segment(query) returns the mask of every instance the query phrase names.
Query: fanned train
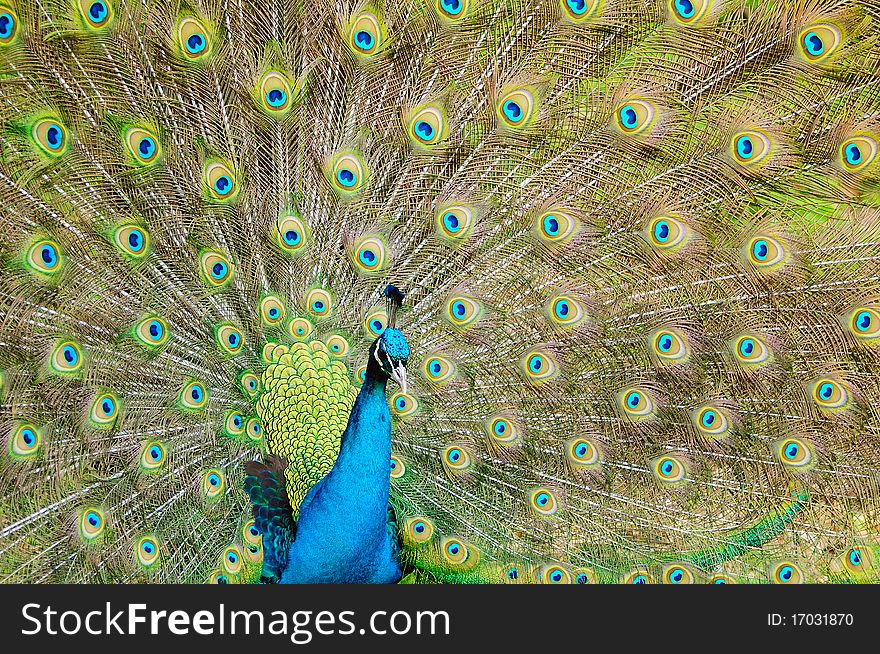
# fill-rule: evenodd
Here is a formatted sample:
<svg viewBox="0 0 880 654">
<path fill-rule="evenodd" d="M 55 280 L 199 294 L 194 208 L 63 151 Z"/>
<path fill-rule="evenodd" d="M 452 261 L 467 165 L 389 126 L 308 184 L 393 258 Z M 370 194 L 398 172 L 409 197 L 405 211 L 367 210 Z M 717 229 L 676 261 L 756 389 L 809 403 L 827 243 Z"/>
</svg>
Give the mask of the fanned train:
<svg viewBox="0 0 880 654">
<path fill-rule="evenodd" d="M 880 568 L 880 5 L 876 0 L 392 0 L 370 2 L 179 0 L 0 0 L 0 582 L 241 583 L 288 581 L 396 581 L 426 583 L 778 583 L 878 581 Z"/>
</svg>

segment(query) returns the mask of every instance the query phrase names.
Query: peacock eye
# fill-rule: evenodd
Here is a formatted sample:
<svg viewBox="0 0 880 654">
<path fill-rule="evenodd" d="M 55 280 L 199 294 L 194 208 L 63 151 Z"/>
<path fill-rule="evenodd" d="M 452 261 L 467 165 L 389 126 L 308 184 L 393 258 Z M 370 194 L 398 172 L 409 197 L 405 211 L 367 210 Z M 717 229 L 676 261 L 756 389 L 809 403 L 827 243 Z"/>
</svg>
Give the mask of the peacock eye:
<svg viewBox="0 0 880 654">
<path fill-rule="evenodd" d="M 329 293 L 322 289 L 313 289 L 307 295 L 305 300 L 307 308 L 311 314 L 318 318 L 325 318 L 330 315 L 332 308 L 332 299 Z"/>
<path fill-rule="evenodd" d="M 558 371 L 556 363 L 548 351 L 540 350 L 533 350 L 525 354 L 521 360 L 521 366 L 524 371 L 526 379 L 534 383 L 542 383 L 554 377 Z"/>
<path fill-rule="evenodd" d="M 60 271 L 62 258 L 60 257 L 58 245 L 53 241 L 47 240 L 38 240 L 30 246 L 26 259 L 26 262 L 31 271 L 40 275 L 50 276 Z"/>
<path fill-rule="evenodd" d="M 441 384 L 449 380 L 454 374 L 454 367 L 451 361 L 444 357 L 439 355 L 435 355 L 426 359 L 423 368 L 426 378 L 430 381 L 437 384 Z"/>
<path fill-rule="evenodd" d="M 737 362 L 747 369 L 759 367 L 771 360 L 772 352 L 766 342 L 761 338 L 752 334 L 747 334 L 734 339 L 730 344 Z"/>
<path fill-rule="evenodd" d="M 467 12 L 470 0 L 436 0 L 435 3 L 440 16 L 448 20 L 459 20 L 465 16 Z"/>
<path fill-rule="evenodd" d="M 658 216 L 649 221 L 647 227 L 647 239 L 657 252 L 665 254 L 676 252 L 686 241 L 689 235 L 689 231 L 686 225 L 679 219 L 671 216 Z"/>
<path fill-rule="evenodd" d="M 455 566 L 459 566 L 467 563 L 471 556 L 471 549 L 460 539 L 453 537 L 446 537 L 441 541 L 440 548 L 443 557 L 447 563 Z"/>
<path fill-rule="evenodd" d="M 184 410 L 197 411 L 204 408 L 209 398 L 204 385 L 197 381 L 193 381 L 185 385 L 181 391 L 178 400 L 180 405 Z"/>
<path fill-rule="evenodd" d="M 560 244 L 569 240 L 576 232 L 578 228 L 578 221 L 572 216 L 566 212 L 558 210 L 551 210 L 538 216 L 536 220 L 536 229 L 538 234 L 541 239 L 551 244 Z"/>
<path fill-rule="evenodd" d="M 464 240 L 470 232 L 473 222 L 474 213 L 471 208 L 463 206 L 449 206 L 437 213 L 436 219 L 438 234 L 444 239 L 452 244 L 456 244 Z"/>
<path fill-rule="evenodd" d="M 366 12 L 361 14 L 352 22 L 349 35 L 349 43 L 353 51 L 358 55 L 368 57 L 376 54 L 382 44 L 383 36 L 381 27 L 378 18 L 372 14 Z"/>
<path fill-rule="evenodd" d="M 208 286 L 219 287 L 224 285 L 229 282 L 232 277 L 233 269 L 228 259 L 224 256 L 217 252 L 207 251 L 200 256 L 200 266 L 203 280 L 207 283 Z"/>
<path fill-rule="evenodd" d="M 530 507 L 537 515 L 544 516 L 550 516 L 556 513 L 558 509 L 558 502 L 553 492 L 545 488 L 539 488 L 532 491 L 530 495 Z"/>
<path fill-rule="evenodd" d="M 837 381 L 830 378 L 820 377 L 810 384 L 812 397 L 821 410 L 831 410 L 842 409 L 848 405 L 849 401 L 849 395 L 845 387 Z"/>
<path fill-rule="evenodd" d="M 205 181 L 211 198 L 217 201 L 221 201 L 225 202 L 234 198 L 238 191 L 236 178 L 231 168 L 225 164 L 220 162 L 212 162 L 206 167 L 204 175 Z"/>
<path fill-rule="evenodd" d="M 81 537 L 86 541 L 91 541 L 96 539 L 104 532 L 106 525 L 106 520 L 104 512 L 98 508 L 87 508 L 81 512 L 79 523 L 79 532 Z"/>
<path fill-rule="evenodd" d="M 571 573 L 563 567 L 558 565 L 546 565 L 541 569 L 540 578 L 541 582 L 547 584 L 570 584 L 572 581 Z"/>
<path fill-rule="evenodd" d="M 655 116 L 655 109 L 653 105 L 646 100 L 631 100 L 619 106 L 615 112 L 615 125 L 620 132 L 627 135 L 637 135 L 643 133 L 651 127 Z"/>
<path fill-rule="evenodd" d="M 746 250 L 749 263 L 759 270 L 772 270 L 785 261 L 787 254 L 785 249 L 779 241 L 767 235 L 760 235 L 752 238 L 748 243 Z"/>
<path fill-rule="evenodd" d="M 679 585 L 684 584 L 693 584 L 695 579 L 693 573 L 687 568 L 683 566 L 673 564 L 666 567 L 663 572 L 663 582 L 667 584 Z"/>
<path fill-rule="evenodd" d="M 876 140 L 867 136 L 857 136 L 844 141 L 840 149 L 840 161 L 846 171 L 856 173 L 861 171 L 873 162 L 876 158 L 878 151 L 878 145 Z"/>
<path fill-rule="evenodd" d="M 771 579 L 776 583 L 783 584 L 798 584 L 803 583 L 804 579 L 803 574 L 799 567 L 791 562 L 785 561 L 778 563 L 772 567 Z"/>
<path fill-rule="evenodd" d="M 656 478 L 663 483 L 677 483 L 683 481 L 686 476 L 686 468 L 683 461 L 671 455 L 667 455 L 656 459 L 653 463 L 652 468 Z"/>
<path fill-rule="evenodd" d="M 387 249 L 383 240 L 377 236 L 365 236 L 355 245 L 352 256 L 353 262 L 358 272 L 365 274 L 375 273 L 381 270 L 386 265 Z"/>
<path fill-rule="evenodd" d="M 399 417 L 406 417 L 411 415 L 417 411 L 418 404 L 414 397 L 408 394 L 398 393 L 392 397 L 392 405 L 395 415 Z"/>
<path fill-rule="evenodd" d="M 448 300 L 447 305 L 446 315 L 453 326 L 462 328 L 470 326 L 478 320 L 482 312 L 481 305 L 475 300 L 471 298 L 463 296 L 454 296 Z"/>
<path fill-rule="evenodd" d="M 79 9 L 83 18 L 88 26 L 94 29 L 101 28 L 108 24 L 112 16 L 110 6 L 103 0 L 78 0 Z"/>
<path fill-rule="evenodd" d="M 829 24 L 818 24 L 807 28 L 800 33 L 798 40 L 799 51 L 807 62 L 814 63 L 819 63 L 829 58 L 839 47 L 842 39 L 840 31 L 836 26 Z"/>
<path fill-rule="evenodd" d="M 617 394 L 617 402 L 619 407 L 622 411 L 624 416 L 633 421 L 638 422 L 646 420 L 653 416 L 655 408 L 655 404 L 653 398 L 646 390 L 638 388 L 627 388 Z"/>
<path fill-rule="evenodd" d="M 551 298 L 546 308 L 546 313 L 550 320 L 551 324 L 564 328 L 569 328 L 583 321 L 586 312 L 580 302 L 567 295 L 562 295 Z"/>
<path fill-rule="evenodd" d="M 415 543 L 423 543 L 429 541 L 432 537 L 434 530 L 433 523 L 425 517 L 415 517 L 408 520 L 406 524 L 405 533 L 407 539 Z"/>
<path fill-rule="evenodd" d="M 39 430 L 32 424 L 25 423 L 15 427 L 10 435 L 9 446 L 9 451 L 13 458 L 20 459 L 26 459 L 35 457 L 39 453 L 41 442 L 41 436 Z"/>
<path fill-rule="evenodd" d="M 804 439 L 793 437 L 778 440 L 774 444 L 774 451 L 778 460 L 785 466 L 794 469 L 806 469 L 814 463 L 814 452 L 811 445 Z"/>
<path fill-rule="evenodd" d="M 445 119 L 443 113 L 439 107 L 432 106 L 428 106 L 416 112 L 411 118 L 409 122 L 409 134 L 413 142 L 418 145 L 423 147 L 427 147 L 435 145 L 443 139 L 445 131 Z"/>
<path fill-rule="evenodd" d="M 489 422 L 488 427 L 489 434 L 493 442 L 503 446 L 510 446 L 517 443 L 520 435 L 518 426 L 511 420 L 505 417 L 496 417 Z"/>
<path fill-rule="evenodd" d="M 699 408 L 691 414 L 693 424 L 700 434 L 714 439 L 718 439 L 726 436 L 729 430 L 730 423 L 726 412 L 719 407 L 713 405 L 705 406 Z"/>
<path fill-rule="evenodd" d="M 225 489 L 225 477 L 219 469 L 212 469 L 203 474 L 202 481 L 202 492 L 205 499 L 212 500 L 219 498 L 223 493 Z"/>
<path fill-rule="evenodd" d="M 67 340 L 61 340 L 56 343 L 50 359 L 52 371 L 62 376 L 74 374 L 81 370 L 83 365 L 83 356 L 79 345 L 73 341 Z"/>
<path fill-rule="evenodd" d="M 589 18 L 594 14 L 601 3 L 601 0 L 559 0 L 566 17 L 573 21 L 578 22 L 583 21 Z"/>
<path fill-rule="evenodd" d="M 471 458 L 469 453 L 462 446 L 451 446 L 442 451 L 442 458 L 444 465 L 448 471 L 455 473 L 467 470 L 471 464 Z"/>
<path fill-rule="evenodd" d="M 502 125 L 512 129 L 520 129 L 528 125 L 534 117 L 536 101 L 533 94 L 530 90 L 523 88 L 510 90 L 503 95 L 497 105 L 497 113 Z"/>
<path fill-rule="evenodd" d="M 669 5 L 673 19 L 683 25 L 692 25 L 700 21 L 708 12 L 716 0 L 669 0 Z"/>
<path fill-rule="evenodd" d="M 653 334 L 651 341 L 652 351 L 657 360 L 662 364 L 670 365 L 683 363 L 688 357 L 689 353 L 687 339 L 683 332 L 673 328 L 662 328 Z"/>
<path fill-rule="evenodd" d="M 747 167 L 751 167 L 756 165 L 763 161 L 771 152 L 771 142 L 768 135 L 758 130 L 751 130 L 735 135 L 731 141 L 731 145 L 734 161 Z"/>
<path fill-rule="evenodd" d="M 186 17 L 181 20 L 178 26 L 177 32 L 178 38 L 178 44 L 183 55 L 188 59 L 193 60 L 197 60 L 205 56 L 210 51 L 210 39 L 207 31 L 201 23 L 192 17 Z"/>
<path fill-rule="evenodd" d="M 350 196 L 361 190 L 366 182 L 366 166 L 359 156 L 352 154 L 342 154 L 331 160 L 327 175 L 335 191 L 344 196 Z"/>
</svg>

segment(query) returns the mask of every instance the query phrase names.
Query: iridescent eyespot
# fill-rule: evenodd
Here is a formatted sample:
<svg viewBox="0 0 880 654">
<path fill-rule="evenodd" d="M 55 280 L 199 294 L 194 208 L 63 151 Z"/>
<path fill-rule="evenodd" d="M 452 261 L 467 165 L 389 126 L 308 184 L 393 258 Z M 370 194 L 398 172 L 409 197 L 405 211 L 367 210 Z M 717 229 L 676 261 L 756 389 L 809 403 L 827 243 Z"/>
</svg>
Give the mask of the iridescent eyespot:
<svg viewBox="0 0 880 654">
<path fill-rule="evenodd" d="M 66 128 L 57 120 L 50 118 L 39 120 L 33 124 L 31 134 L 34 140 L 41 150 L 52 157 L 60 156 L 67 148 L 68 144 L 68 134 Z"/>
<path fill-rule="evenodd" d="M 358 271 L 366 274 L 378 272 L 386 266 L 386 246 L 383 240 L 377 236 L 365 236 L 355 245 L 352 251 L 352 259 L 355 266 Z"/>
<path fill-rule="evenodd" d="M 774 452 L 778 460 L 787 467 L 804 469 L 810 466 L 814 461 L 814 453 L 811 445 L 801 438 L 789 437 L 778 440 L 774 444 Z"/>
<path fill-rule="evenodd" d="M 187 59 L 196 60 L 205 56 L 210 52 L 211 42 L 207 29 L 197 20 L 191 17 L 185 17 L 179 22 L 177 30 L 178 42 L 181 52 Z"/>
<path fill-rule="evenodd" d="M 851 172 L 858 172 L 864 169 L 874 161 L 878 152 L 878 144 L 875 139 L 867 136 L 855 136 L 843 142 L 840 147 L 840 161 L 846 171 Z"/>
<path fill-rule="evenodd" d="M 115 229 L 113 237 L 114 242 L 118 249 L 127 257 L 135 259 L 141 259 L 148 254 L 150 245 L 148 232 L 144 228 L 134 225 L 121 225 Z"/>
<path fill-rule="evenodd" d="M 227 258 L 218 252 L 206 251 L 200 255 L 200 269 L 203 280 L 210 286 L 219 287 L 224 285 L 231 280 L 233 273 L 233 267 Z"/>
<path fill-rule="evenodd" d="M 61 269 L 63 260 L 60 254 L 59 247 L 54 241 L 48 240 L 37 240 L 28 249 L 25 261 L 30 270 L 41 275 L 52 275 L 56 273 Z"/>
<path fill-rule="evenodd" d="M 673 18 L 679 23 L 685 25 L 692 25 L 700 21 L 707 13 L 711 7 L 714 0 L 669 0 L 669 5 Z"/>
<path fill-rule="evenodd" d="M 290 323 L 288 329 L 289 332 L 294 339 L 298 341 L 303 341 L 308 339 L 313 330 L 312 323 L 304 318 L 294 318 Z"/>
<path fill-rule="evenodd" d="M 583 437 L 577 437 L 568 441 L 566 448 L 566 455 L 568 460 L 576 469 L 581 468 L 586 469 L 598 467 L 601 463 L 601 450 L 596 442 L 591 439 Z"/>
<path fill-rule="evenodd" d="M 390 478 L 400 478 L 404 476 L 406 472 L 406 466 L 403 460 L 395 455 L 390 456 Z"/>
<path fill-rule="evenodd" d="M 140 538 L 135 545 L 135 556 L 138 563 L 142 566 L 146 568 L 154 567 L 160 560 L 160 552 L 158 540 L 152 536 L 146 536 Z"/>
<path fill-rule="evenodd" d="M 622 579 L 622 584 L 643 585 L 653 583 L 653 580 L 647 570 L 635 570 L 626 574 Z"/>
<path fill-rule="evenodd" d="M 677 251 L 686 241 L 689 235 L 688 227 L 680 220 L 671 216 L 659 216 L 648 222 L 647 229 L 647 241 L 659 252 L 664 253 L 671 253 Z"/>
<path fill-rule="evenodd" d="M 227 415 L 224 425 L 227 433 L 231 436 L 237 436 L 244 433 L 245 425 L 245 419 L 243 415 L 236 411 L 230 411 Z"/>
<path fill-rule="evenodd" d="M 734 579 L 726 575 L 718 573 L 709 578 L 708 583 L 710 584 L 717 585 L 734 584 L 736 583 Z"/>
<path fill-rule="evenodd" d="M 477 561 L 470 559 L 476 559 L 476 552 L 473 550 L 460 539 L 455 537 L 444 537 L 440 543 L 440 551 L 442 556 L 446 562 L 452 565 L 459 566 L 466 564 L 472 564 Z"/>
<path fill-rule="evenodd" d="M 328 177 L 335 190 L 341 194 L 348 195 L 358 192 L 364 185 L 366 181 L 366 173 L 364 164 L 359 157 L 353 154 L 344 154 L 338 156 L 332 160 L 328 170 Z"/>
<path fill-rule="evenodd" d="M 189 410 L 200 410 L 206 405 L 208 398 L 208 394 L 204 385 L 199 382 L 193 381 L 185 385 L 179 394 L 178 401 L 182 408 Z"/>
<path fill-rule="evenodd" d="M 855 574 L 864 574 L 870 571 L 873 566 L 873 554 L 869 548 L 853 547 L 847 550 L 841 557 L 844 568 L 849 572 Z"/>
<path fill-rule="evenodd" d="M 154 441 L 146 444 L 141 452 L 140 463 L 141 467 L 145 470 L 150 471 L 157 470 L 166 464 L 167 454 L 165 446 L 160 441 Z"/>
<path fill-rule="evenodd" d="M 558 502 L 553 492 L 546 488 L 539 488 L 531 491 L 529 496 L 530 504 L 530 508 L 537 514 L 541 516 L 550 516 L 556 513 L 558 509 Z"/>
<path fill-rule="evenodd" d="M 290 215 L 281 218 L 278 223 L 277 232 L 278 243 L 282 249 L 288 253 L 293 254 L 300 253 L 306 244 L 307 234 L 306 228 L 302 220 L 297 216 Z"/>
<path fill-rule="evenodd" d="M 503 446 L 509 446 L 514 445 L 518 442 L 520 434 L 518 426 L 512 421 L 505 417 L 495 417 L 488 422 L 488 433 L 493 442 Z"/>
<path fill-rule="evenodd" d="M 706 405 L 696 409 L 691 412 L 691 422 L 700 434 L 714 439 L 718 439 L 726 436 L 730 429 L 730 421 L 726 411 L 715 405 Z"/>
<path fill-rule="evenodd" d="M 648 392 L 642 389 L 634 388 L 628 388 L 618 393 L 617 398 L 618 406 L 622 409 L 623 415 L 633 421 L 637 422 L 647 420 L 653 416 L 655 408 L 654 400 Z"/>
<path fill-rule="evenodd" d="M 677 564 L 666 565 L 663 571 L 662 583 L 675 585 L 686 584 L 692 584 L 696 581 L 694 575 L 687 567 Z"/>
<path fill-rule="evenodd" d="M 242 557 L 240 549 L 236 546 L 230 546 L 225 549 L 222 555 L 222 565 L 224 569 L 228 574 L 235 575 L 240 572 L 242 565 Z"/>
<path fill-rule="evenodd" d="M 751 167 L 763 161 L 771 152 L 771 144 L 770 137 L 765 133 L 755 130 L 749 130 L 735 135 L 731 141 L 732 154 L 735 161 L 740 164 Z"/>
<path fill-rule="evenodd" d="M 260 302 L 260 314 L 262 323 L 267 326 L 276 326 L 283 322 L 286 312 L 284 304 L 280 297 L 273 295 L 267 295 L 262 298 Z"/>
<path fill-rule="evenodd" d="M 80 514 L 79 525 L 79 535 L 86 541 L 93 541 L 102 535 L 106 527 L 106 517 L 104 513 L 101 509 L 94 507 L 84 509 Z"/>
<path fill-rule="evenodd" d="M 811 396 L 820 409 L 830 411 L 842 409 L 848 405 L 849 401 L 849 394 L 846 388 L 842 384 L 835 380 L 827 377 L 819 377 L 812 382 L 809 386 Z"/>
<path fill-rule="evenodd" d="M 240 353 L 244 344 L 244 338 L 240 330 L 233 326 L 226 324 L 222 324 L 215 327 L 215 340 L 222 353 L 227 355 L 234 356 Z"/>
<path fill-rule="evenodd" d="M 496 107 L 496 112 L 501 121 L 501 124 L 509 128 L 518 129 L 525 127 L 531 122 L 534 116 L 536 103 L 534 95 L 530 90 L 523 88 L 508 91 L 502 95 Z"/>
<path fill-rule="evenodd" d="M 8 45 L 14 40 L 18 32 L 18 16 L 13 10 L 7 7 L 0 7 L 0 45 Z"/>
<path fill-rule="evenodd" d="M 260 389 L 260 385 L 259 378 L 254 374 L 250 372 L 245 372 L 241 374 L 239 381 L 241 388 L 247 396 L 252 398 L 256 396 Z"/>
<path fill-rule="evenodd" d="M 580 22 L 592 17 L 601 3 L 601 0 L 560 0 L 560 4 L 566 18 L 576 22 Z"/>
<path fill-rule="evenodd" d="M 542 584 L 572 584 L 572 579 L 571 574 L 562 566 L 554 564 L 549 564 L 541 567 L 539 578 Z"/>
<path fill-rule="evenodd" d="M 115 394 L 108 392 L 101 392 L 96 394 L 89 411 L 89 418 L 93 425 L 104 428 L 112 426 L 115 422 L 119 413 L 119 401 Z"/>
<path fill-rule="evenodd" d="M 259 87 L 259 96 L 260 106 L 271 115 L 280 115 L 286 113 L 290 108 L 292 104 L 292 93 L 290 84 L 286 78 L 281 74 L 273 71 L 265 74 L 261 79 Z"/>
<path fill-rule="evenodd" d="M 414 113 L 409 121 L 409 136 L 416 145 L 423 146 L 431 146 L 436 144 L 445 138 L 446 134 L 446 122 L 443 113 L 439 107 L 429 106 L 421 109 Z"/>
<path fill-rule="evenodd" d="M 368 57 L 376 54 L 383 42 L 384 38 L 382 28 L 378 19 L 375 15 L 365 12 L 356 17 L 352 22 L 349 33 L 349 44 L 355 54 L 362 56 Z"/>
<path fill-rule="evenodd" d="M 804 577 L 802 572 L 796 564 L 786 561 L 778 563 L 771 567 L 771 579 L 774 583 L 783 584 L 800 584 L 804 582 Z"/>
<path fill-rule="evenodd" d="M 746 253 L 750 264 L 760 271 L 768 271 L 779 267 L 779 264 L 784 263 L 787 256 L 786 250 L 782 244 L 772 237 L 764 235 L 759 235 L 750 239 L 746 247 Z"/>
<path fill-rule="evenodd" d="M 146 165 L 156 163 L 160 155 L 160 146 L 157 137 L 152 133 L 143 128 L 134 127 L 127 130 L 124 141 L 133 161 L 138 164 Z"/>
<path fill-rule="evenodd" d="M 134 329 L 134 334 L 140 343 L 147 347 L 152 348 L 160 347 L 165 344 L 169 336 L 168 326 L 162 318 L 148 316 L 137 323 Z"/>
<path fill-rule="evenodd" d="M 257 443 L 262 441 L 263 437 L 263 433 L 262 426 L 258 418 L 252 418 L 248 419 L 246 425 L 246 434 L 251 441 Z"/>
<path fill-rule="evenodd" d="M 216 570 L 210 575 L 208 583 L 214 585 L 227 585 L 231 583 L 229 577 L 218 570 Z"/>
<path fill-rule="evenodd" d="M 79 345 L 71 340 L 62 340 L 57 341 L 50 358 L 50 368 L 56 373 L 62 375 L 75 374 L 81 370 L 84 362 L 83 356 Z"/>
<path fill-rule="evenodd" d="M 582 568 L 577 568 L 572 571 L 573 579 L 573 583 L 578 585 L 593 584 L 597 582 L 594 574 L 591 570 Z"/>
<path fill-rule="evenodd" d="M 443 462 L 446 469 L 452 472 L 460 472 L 469 468 L 471 464 L 471 458 L 467 450 L 460 446 L 454 445 L 446 448 L 442 451 L 441 456 Z"/>
<path fill-rule="evenodd" d="M 202 481 L 202 490 L 203 496 L 207 499 L 216 499 L 222 495 L 225 489 L 226 480 L 224 474 L 218 469 L 212 469 L 203 474 Z"/>
<path fill-rule="evenodd" d="M 113 13 L 111 5 L 103 0 L 78 0 L 77 4 L 80 12 L 87 26 L 93 29 L 103 28 L 108 24 L 112 17 Z"/>
<path fill-rule="evenodd" d="M 246 543 L 253 545 L 260 545 L 262 541 L 262 534 L 256 526 L 254 520 L 250 519 L 242 528 L 242 536 Z"/>
<path fill-rule="evenodd" d="M 457 205 L 447 207 L 437 212 L 436 216 L 437 230 L 438 234 L 446 240 L 454 244 L 459 243 L 469 235 L 473 222 L 474 213 L 472 209 L 464 206 Z"/>
<path fill-rule="evenodd" d="M 354 378 L 354 383 L 361 385 L 365 382 L 366 372 L 366 366 L 359 366 L 355 371 L 353 376 Z"/>
<path fill-rule="evenodd" d="M 206 167 L 204 176 L 210 197 L 218 201 L 228 201 L 234 198 L 237 194 L 238 190 L 235 176 L 231 168 L 224 164 L 219 162 L 212 162 Z"/>
<path fill-rule="evenodd" d="M 414 397 L 408 394 L 401 393 L 397 393 L 392 398 L 391 402 L 394 415 L 401 418 L 409 416 L 415 413 L 418 408 L 418 403 Z"/>
<path fill-rule="evenodd" d="M 800 52 L 808 62 L 818 63 L 830 57 L 838 48 L 842 39 L 838 28 L 830 24 L 819 24 L 807 28 L 799 34 L 798 41 Z"/>
<path fill-rule="evenodd" d="M 654 121 L 655 115 L 655 108 L 651 103 L 645 100 L 632 99 L 619 105 L 615 112 L 615 125 L 620 132 L 627 135 L 637 135 L 643 133 L 651 127 Z"/>
<path fill-rule="evenodd" d="M 425 359 L 423 370 L 426 378 L 430 381 L 437 384 L 441 384 L 449 380 L 455 373 L 455 369 L 453 363 L 445 357 L 436 354 Z"/>
<path fill-rule="evenodd" d="M 851 332 L 859 341 L 868 341 L 880 338 L 880 311 L 873 307 L 858 307 L 850 313 L 849 326 Z"/>
<path fill-rule="evenodd" d="M 328 350 L 332 356 L 339 357 L 344 357 L 348 354 L 350 347 L 348 341 L 342 336 L 338 334 L 328 336 L 325 342 Z"/>
<path fill-rule="evenodd" d="M 522 573 L 517 566 L 513 565 L 503 567 L 500 571 L 500 576 L 502 583 L 511 584 L 521 583 Z"/>
<path fill-rule="evenodd" d="M 736 360 L 745 368 L 756 368 L 770 361 L 772 356 L 772 353 L 768 345 L 760 338 L 754 335 L 747 334 L 734 339 L 729 345 Z"/>
<path fill-rule="evenodd" d="M 416 543 L 423 543 L 429 541 L 433 535 L 434 529 L 433 523 L 427 517 L 414 517 L 407 520 L 404 532 L 405 537 L 409 540 Z"/>
<path fill-rule="evenodd" d="M 42 438 L 40 432 L 34 425 L 28 423 L 24 423 L 16 426 L 10 433 L 8 446 L 10 455 L 14 458 L 30 458 L 36 456 L 40 449 Z"/>
<path fill-rule="evenodd" d="M 531 350 L 524 355 L 520 362 L 522 370 L 526 379 L 531 382 L 536 383 L 542 383 L 551 379 L 557 375 L 558 371 L 557 365 L 549 352 L 544 350 Z"/>
<path fill-rule="evenodd" d="M 551 323 L 552 324 L 562 328 L 570 328 L 582 322 L 585 316 L 585 311 L 583 305 L 571 296 L 565 295 L 560 295 L 551 298 L 546 307 L 546 313 Z"/>
<path fill-rule="evenodd" d="M 652 463 L 652 470 L 656 478 L 661 482 L 665 484 L 672 484 L 681 482 L 685 479 L 687 472 L 684 462 L 675 456 L 670 455 L 666 455 L 655 459 Z"/>
<path fill-rule="evenodd" d="M 454 296 L 448 300 L 446 307 L 446 317 L 454 327 L 467 327 L 473 325 L 479 318 L 482 312 L 480 304 L 475 300 L 471 298 L 463 296 Z"/>
<path fill-rule="evenodd" d="M 662 364 L 670 365 L 683 363 L 688 359 L 689 351 L 687 340 L 683 332 L 673 328 L 661 328 L 653 333 L 650 337 L 651 351 L 657 361 Z"/>
<path fill-rule="evenodd" d="M 435 5 L 440 16 L 445 19 L 454 21 L 464 18 L 467 13 L 470 0 L 435 0 Z"/>
<path fill-rule="evenodd" d="M 364 319 L 363 325 L 366 335 L 370 338 L 374 338 L 380 336 L 385 330 L 388 318 L 386 312 L 383 310 L 378 309 L 370 312 Z"/>
<path fill-rule="evenodd" d="M 305 299 L 306 306 L 309 313 L 318 318 L 325 318 L 330 315 L 332 308 L 332 299 L 329 293 L 323 289 L 312 289 L 307 295 Z"/>
<path fill-rule="evenodd" d="M 544 213 L 538 216 L 536 222 L 536 229 L 540 238 L 550 243 L 555 244 L 563 243 L 570 239 L 575 233 L 578 227 L 578 221 L 567 213 L 562 211 L 553 210 Z"/>
</svg>

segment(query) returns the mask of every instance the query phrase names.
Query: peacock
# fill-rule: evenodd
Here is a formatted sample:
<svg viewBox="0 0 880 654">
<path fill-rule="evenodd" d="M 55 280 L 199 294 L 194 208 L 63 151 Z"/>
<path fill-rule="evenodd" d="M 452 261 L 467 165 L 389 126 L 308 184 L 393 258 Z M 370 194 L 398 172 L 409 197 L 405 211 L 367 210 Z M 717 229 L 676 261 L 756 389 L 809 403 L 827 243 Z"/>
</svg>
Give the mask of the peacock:
<svg viewBox="0 0 880 654">
<path fill-rule="evenodd" d="M 870 0 L 0 0 L 0 583 L 854 583 L 880 581 L 880 3 Z"/>
</svg>

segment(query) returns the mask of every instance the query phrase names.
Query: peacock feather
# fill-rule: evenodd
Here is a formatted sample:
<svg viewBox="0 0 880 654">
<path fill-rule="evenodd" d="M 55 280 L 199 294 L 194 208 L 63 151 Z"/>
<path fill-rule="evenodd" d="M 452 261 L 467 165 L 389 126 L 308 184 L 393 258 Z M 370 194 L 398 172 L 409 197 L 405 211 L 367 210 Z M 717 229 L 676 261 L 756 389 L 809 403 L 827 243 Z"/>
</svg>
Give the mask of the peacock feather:
<svg viewBox="0 0 880 654">
<path fill-rule="evenodd" d="M 406 581 L 470 583 L 773 583 L 878 581 L 880 575 L 880 8 L 874 0 L 310 0 L 231 3 L 221 0 L 0 0 L 0 553 L 0 582 L 111 582 Z"/>
</svg>

